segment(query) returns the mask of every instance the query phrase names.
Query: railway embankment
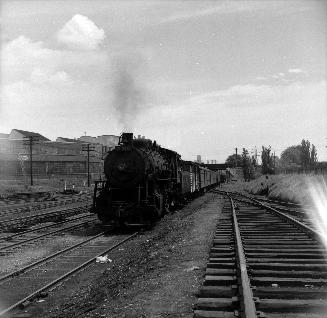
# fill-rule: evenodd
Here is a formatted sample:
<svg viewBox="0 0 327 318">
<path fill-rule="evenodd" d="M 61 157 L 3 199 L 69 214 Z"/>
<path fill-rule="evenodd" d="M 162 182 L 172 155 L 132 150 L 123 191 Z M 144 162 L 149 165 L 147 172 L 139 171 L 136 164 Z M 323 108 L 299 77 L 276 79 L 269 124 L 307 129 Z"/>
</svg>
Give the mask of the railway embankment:
<svg viewBox="0 0 327 318">
<path fill-rule="evenodd" d="M 241 182 L 226 184 L 223 189 L 234 191 L 240 191 L 251 194 L 258 194 L 265 195 L 270 199 L 274 199 L 289 202 L 304 204 L 312 204 L 313 197 L 312 196 L 312 190 L 317 188 L 324 189 L 326 186 L 327 180 L 327 176 L 315 175 L 295 174 L 297 175 L 277 175 L 261 176 L 260 178 L 247 182 Z"/>
</svg>

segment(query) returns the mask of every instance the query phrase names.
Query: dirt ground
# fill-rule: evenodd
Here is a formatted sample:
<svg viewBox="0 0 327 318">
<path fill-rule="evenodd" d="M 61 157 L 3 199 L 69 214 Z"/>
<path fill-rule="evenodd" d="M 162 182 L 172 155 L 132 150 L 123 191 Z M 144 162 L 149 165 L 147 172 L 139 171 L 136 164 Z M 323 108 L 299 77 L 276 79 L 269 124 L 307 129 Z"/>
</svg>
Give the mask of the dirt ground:
<svg viewBox="0 0 327 318">
<path fill-rule="evenodd" d="M 220 216 L 222 201 L 221 197 L 215 194 L 208 193 L 191 202 L 182 209 L 166 216 L 151 230 L 145 232 L 117 250 L 107 255 L 113 262 L 102 264 L 96 263 L 50 292 L 47 298 L 37 301 L 22 311 L 16 313 L 11 317 L 18 317 L 22 315 L 38 318 L 109 317 L 117 318 L 130 317 L 157 318 L 162 317 L 192 317 L 198 289 L 202 283 L 210 246 L 216 225 Z"/>
</svg>

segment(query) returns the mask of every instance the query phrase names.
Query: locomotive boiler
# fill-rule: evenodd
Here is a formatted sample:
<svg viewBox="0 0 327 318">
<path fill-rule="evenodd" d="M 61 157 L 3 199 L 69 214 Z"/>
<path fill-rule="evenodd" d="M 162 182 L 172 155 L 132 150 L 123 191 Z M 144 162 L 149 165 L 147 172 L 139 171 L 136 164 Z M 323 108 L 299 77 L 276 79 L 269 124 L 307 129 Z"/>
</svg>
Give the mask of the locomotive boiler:
<svg viewBox="0 0 327 318">
<path fill-rule="evenodd" d="M 123 133 L 120 137 L 118 145 L 111 151 L 107 153 L 104 162 L 104 172 L 106 181 L 95 181 L 94 197 L 92 211 L 98 215 L 99 219 L 106 223 L 111 222 L 134 224 L 150 222 L 161 217 L 174 203 L 176 192 L 178 172 L 180 157 L 176 152 L 160 147 L 154 142 L 148 139 L 134 139 L 132 133 Z"/>
</svg>

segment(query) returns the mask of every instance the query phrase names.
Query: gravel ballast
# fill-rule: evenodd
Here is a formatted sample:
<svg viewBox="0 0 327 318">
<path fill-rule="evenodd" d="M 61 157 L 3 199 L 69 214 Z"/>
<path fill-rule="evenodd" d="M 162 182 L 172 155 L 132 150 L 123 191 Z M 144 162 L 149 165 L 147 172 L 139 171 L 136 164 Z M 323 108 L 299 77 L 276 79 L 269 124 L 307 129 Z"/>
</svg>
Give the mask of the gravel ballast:
<svg viewBox="0 0 327 318">
<path fill-rule="evenodd" d="M 213 236 L 221 211 L 222 200 L 220 196 L 209 192 L 193 201 L 180 210 L 165 216 L 152 230 L 144 232 L 133 240 L 107 256 L 113 261 L 103 264 L 96 263 L 50 292 L 48 297 L 42 302 L 37 302 L 23 310 L 24 314 L 29 314 L 33 317 L 60 318 L 86 317 L 193 317 L 193 305 L 196 301 L 196 294 L 203 281 L 203 277 Z"/>
</svg>

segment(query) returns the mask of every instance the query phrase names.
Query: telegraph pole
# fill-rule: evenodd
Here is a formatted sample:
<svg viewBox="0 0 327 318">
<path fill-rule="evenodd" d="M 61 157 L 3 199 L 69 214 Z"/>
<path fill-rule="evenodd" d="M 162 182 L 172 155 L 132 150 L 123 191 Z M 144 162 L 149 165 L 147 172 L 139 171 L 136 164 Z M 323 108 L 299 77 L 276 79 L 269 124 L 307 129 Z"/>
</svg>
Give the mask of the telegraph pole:
<svg viewBox="0 0 327 318">
<path fill-rule="evenodd" d="M 237 165 L 237 152 L 238 148 L 236 146 L 235 151 L 236 151 L 235 162 L 235 168 Z"/>
<path fill-rule="evenodd" d="M 33 186 L 33 172 L 32 157 L 32 147 L 33 141 L 31 135 L 29 138 L 29 142 L 30 158 L 30 178 L 31 186 Z"/>
<path fill-rule="evenodd" d="M 89 142 L 88 144 L 82 146 L 82 151 L 86 151 L 87 153 L 87 173 L 88 183 L 88 187 L 90 187 L 90 151 L 94 151 L 94 146 L 90 147 L 90 146 Z"/>
<path fill-rule="evenodd" d="M 34 136 L 28 136 L 26 141 L 24 144 L 29 146 L 30 162 L 30 185 L 33 186 L 33 156 L 32 158 L 33 150 L 33 145 L 36 140 L 37 142 L 37 138 Z"/>
</svg>

